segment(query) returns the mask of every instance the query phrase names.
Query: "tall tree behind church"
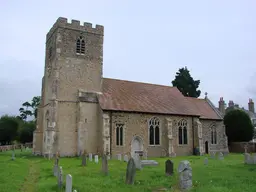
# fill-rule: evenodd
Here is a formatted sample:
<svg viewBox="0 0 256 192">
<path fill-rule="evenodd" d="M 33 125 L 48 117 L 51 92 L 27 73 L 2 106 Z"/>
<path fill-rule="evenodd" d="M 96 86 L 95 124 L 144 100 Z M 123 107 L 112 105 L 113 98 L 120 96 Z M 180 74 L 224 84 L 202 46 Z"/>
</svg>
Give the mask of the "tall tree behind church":
<svg viewBox="0 0 256 192">
<path fill-rule="evenodd" d="M 186 68 L 188 67 L 182 67 L 184 68 L 180 68 L 176 74 L 175 78 L 172 82 L 172 85 L 178 88 L 183 95 L 187 97 L 193 97 L 197 98 L 200 96 L 201 92 L 200 90 L 196 90 L 199 88 L 200 80 L 194 80 L 192 76 L 190 75 L 190 71 Z"/>
</svg>

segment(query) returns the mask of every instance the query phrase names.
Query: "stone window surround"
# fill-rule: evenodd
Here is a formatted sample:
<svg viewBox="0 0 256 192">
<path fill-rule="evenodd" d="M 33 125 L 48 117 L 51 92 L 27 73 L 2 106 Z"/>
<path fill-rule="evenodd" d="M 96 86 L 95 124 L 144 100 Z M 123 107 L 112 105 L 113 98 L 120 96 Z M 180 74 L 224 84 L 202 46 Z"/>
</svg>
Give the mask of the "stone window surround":
<svg viewBox="0 0 256 192">
<path fill-rule="evenodd" d="M 114 128 L 115 134 L 114 132 L 115 138 L 114 137 L 115 141 L 114 139 L 115 144 L 115 147 L 120 148 L 126 147 L 125 146 L 126 141 L 125 143 L 126 128 L 126 124 L 124 123 L 119 122 L 115 124 L 115 130 Z M 116 129 L 117 125 L 116 127 L 117 124 L 122 124 L 123 126 L 123 145 L 117 145 L 116 142 Z"/>
<path fill-rule="evenodd" d="M 158 117 L 154 116 L 148 119 L 148 146 L 151 147 L 157 146 L 161 146 L 162 138 L 161 140 L 162 135 L 162 131 L 160 130 L 162 130 L 161 125 L 162 125 L 160 119 Z M 158 119 L 159 123 L 159 144 L 152 144 L 154 145 L 150 144 L 150 120 L 153 119 L 154 118 Z M 154 138 L 155 140 L 155 136 L 154 134 Z"/>
<path fill-rule="evenodd" d="M 176 124 L 177 128 L 177 146 L 181 147 L 184 146 L 188 146 L 189 144 L 189 131 L 188 131 L 190 126 L 188 122 L 189 121 L 184 118 L 179 119 L 177 122 L 177 126 Z M 179 125 L 178 127 L 179 122 L 184 121 L 182 120 L 186 121 L 187 136 L 187 144 L 179 144 Z M 183 134 L 182 135 L 183 137 Z"/>
<path fill-rule="evenodd" d="M 75 43 L 76 46 L 75 51 L 76 49 L 76 54 L 79 55 L 85 55 L 85 38 L 81 36 L 79 36 L 76 41 L 76 45 Z"/>
<path fill-rule="evenodd" d="M 208 144 L 210 144 L 214 146 L 214 145 L 218 145 L 218 139 L 217 135 L 219 135 L 217 133 L 217 129 L 215 125 L 216 124 L 212 124 L 210 127 L 211 136 L 210 134 L 211 138 L 210 140 L 212 141 Z M 213 138 L 212 136 L 213 133 Z M 214 141 L 215 139 L 215 143 Z"/>
<path fill-rule="evenodd" d="M 117 147 L 123 147 L 124 145 L 124 139 L 125 141 L 124 136 L 124 126 L 125 128 L 124 123 L 116 123 L 115 126 L 115 139 L 116 137 L 115 143 Z M 117 145 L 117 141 L 116 143 L 117 139 L 117 129 L 119 129 L 119 145 Z M 122 138 L 121 136 L 122 140 L 122 145 L 120 145 L 120 140 L 121 142 L 120 135 L 120 130 L 122 127 Z"/>
</svg>

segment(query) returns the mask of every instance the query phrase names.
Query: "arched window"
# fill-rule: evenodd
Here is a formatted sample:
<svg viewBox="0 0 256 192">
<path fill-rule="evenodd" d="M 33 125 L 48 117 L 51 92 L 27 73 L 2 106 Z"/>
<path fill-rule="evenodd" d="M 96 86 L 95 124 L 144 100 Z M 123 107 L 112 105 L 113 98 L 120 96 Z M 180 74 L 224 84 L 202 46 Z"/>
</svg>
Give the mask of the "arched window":
<svg viewBox="0 0 256 192">
<path fill-rule="evenodd" d="M 123 133 L 124 129 L 123 131 L 124 124 L 116 124 L 116 145 L 119 146 L 123 146 Z"/>
<path fill-rule="evenodd" d="M 79 54 L 85 54 L 85 42 L 82 36 L 81 36 L 77 39 L 76 46 L 76 53 Z"/>
<path fill-rule="evenodd" d="M 179 143 L 180 145 L 184 144 L 188 144 L 187 129 L 187 121 L 184 119 L 183 119 L 179 121 L 178 124 L 178 129 Z"/>
<path fill-rule="evenodd" d="M 213 125 L 211 128 L 211 144 L 217 144 L 217 131 L 215 126 Z"/>
<path fill-rule="evenodd" d="M 158 118 L 154 117 L 150 119 L 149 124 L 149 144 L 152 145 L 160 145 L 160 122 Z"/>
</svg>

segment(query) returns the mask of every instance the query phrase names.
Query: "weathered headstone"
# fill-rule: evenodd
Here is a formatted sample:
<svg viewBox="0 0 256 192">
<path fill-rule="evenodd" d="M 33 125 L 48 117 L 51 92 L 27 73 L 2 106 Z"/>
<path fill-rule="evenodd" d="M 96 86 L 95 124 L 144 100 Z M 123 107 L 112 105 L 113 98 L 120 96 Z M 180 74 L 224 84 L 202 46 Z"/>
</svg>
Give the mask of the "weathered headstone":
<svg viewBox="0 0 256 192">
<path fill-rule="evenodd" d="M 208 165 L 208 159 L 207 156 L 204 160 L 204 165 Z"/>
<path fill-rule="evenodd" d="M 127 164 L 126 173 L 126 184 L 128 184 L 133 185 L 135 180 L 136 171 L 136 167 L 135 162 L 133 158 L 130 158 Z"/>
<path fill-rule="evenodd" d="M 133 160 L 134 158 L 135 165 L 137 169 L 142 169 L 141 160 L 139 154 L 135 154 Z"/>
<path fill-rule="evenodd" d="M 118 153 L 117 158 L 120 162 L 122 160 L 122 156 L 123 155 L 119 154 Z"/>
<path fill-rule="evenodd" d="M 253 164 L 256 164 L 256 154 L 254 154 L 253 159 Z"/>
<path fill-rule="evenodd" d="M 15 160 L 15 151 L 13 149 L 12 154 L 12 158 L 10 159 Z"/>
<path fill-rule="evenodd" d="M 174 172 L 173 167 L 174 169 L 174 165 L 172 161 L 168 159 L 165 163 L 165 172 L 166 176 L 170 176 L 173 175 Z"/>
<path fill-rule="evenodd" d="M 58 183 L 58 188 L 61 189 L 62 188 L 63 180 L 63 172 L 62 167 L 59 167 L 58 175 L 57 179 Z"/>
<path fill-rule="evenodd" d="M 89 161 L 92 161 L 93 159 L 92 153 L 89 153 Z"/>
<path fill-rule="evenodd" d="M 183 190 L 187 190 L 191 188 L 192 186 L 192 169 L 190 165 L 189 161 L 185 160 L 183 161 L 181 161 L 179 165 L 178 169 L 180 184 L 180 188 Z"/>
<path fill-rule="evenodd" d="M 147 150 L 145 150 L 143 155 L 146 160 L 147 160 L 148 153 Z"/>
<path fill-rule="evenodd" d="M 245 153 L 244 156 L 244 163 L 247 164 L 252 164 L 252 162 L 251 155 L 249 153 Z"/>
<path fill-rule="evenodd" d="M 107 155 L 107 159 L 110 160 L 111 158 L 111 156 L 109 155 Z"/>
<path fill-rule="evenodd" d="M 99 159 L 98 160 L 98 155 L 95 155 L 94 157 L 95 163 L 98 163 Z"/>
<path fill-rule="evenodd" d="M 82 155 L 82 166 L 86 166 L 86 152 L 84 151 Z"/>
<path fill-rule="evenodd" d="M 216 154 L 216 152 L 211 152 L 211 158 L 214 159 Z"/>
<path fill-rule="evenodd" d="M 72 177 L 69 173 L 66 177 L 66 183 L 65 192 L 72 192 Z"/>
<path fill-rule="evenodd" d="M 108 163 L 107 156 L 104 154 L 102 157 L 102 172 L 105 174 L 103 175 L 108 175 Z"/>
<path fill-rule="evenodd" d="M 124 155 L 123 161 L 124 160 L 126 162 L 128 162 L 129 158 L 128 159 L 128 155 Z"/>
<path fill-rule="evenodd" d="M 223 160 L 224 158 L 223 153 L 221 152 L 219 152 L 219 160 Z"/>
</svg>

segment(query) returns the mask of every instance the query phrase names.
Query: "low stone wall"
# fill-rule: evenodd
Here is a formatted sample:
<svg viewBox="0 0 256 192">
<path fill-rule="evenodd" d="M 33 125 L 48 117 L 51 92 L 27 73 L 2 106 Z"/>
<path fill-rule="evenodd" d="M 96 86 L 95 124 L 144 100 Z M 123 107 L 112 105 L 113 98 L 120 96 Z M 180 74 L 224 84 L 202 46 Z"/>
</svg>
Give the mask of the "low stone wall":
<svg viewBox="0 0 256 192">
<path fill-rule="evenodd" d="M 245 153 L 243 152 L 251 153 L 255 153 L 256 151 L 256 143 L 248 142 L 234 142 L 230 143 L 229 147 L 229 151 L 232 153 Z M 246 147 L 246 151 L 245 149 Z"/>
<path fill-rule="evenodd" d="M 29 147 L 27 148 L 32 148 L 33 144 L 34 143 L 25 143 L 27 144 L 22 144 L 8 145 L 4 145 L 0 146 L 0 152 L 9 151 L 10 150 L 17 149 L 21 149 L 23 147 L 24 148 Z"/>
</svg>

